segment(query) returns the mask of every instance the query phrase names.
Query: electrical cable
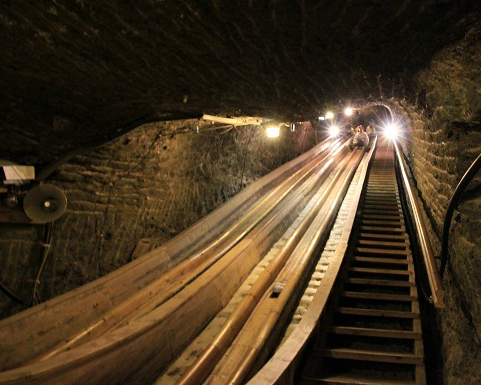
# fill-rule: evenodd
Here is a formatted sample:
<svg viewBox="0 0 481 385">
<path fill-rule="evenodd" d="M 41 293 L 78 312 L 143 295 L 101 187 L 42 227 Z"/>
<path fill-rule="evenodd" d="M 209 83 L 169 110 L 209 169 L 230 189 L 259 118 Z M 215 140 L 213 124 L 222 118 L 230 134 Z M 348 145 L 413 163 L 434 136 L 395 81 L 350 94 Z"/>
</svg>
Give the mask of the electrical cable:
<svg viewBox="0 0 481 385">
<path fill-rule="evenodd" d="M 43 247 L 43 253 L 42 260 L 35 278 L 33 285 L 31 296 L 29 302 L 29 306 L 35 306 L 41 302 L 38 293 L 38 286 L 40 283 L 40 278 L 49 255 L 51 246 L 53 222 L 50 222 L 45 225 L 44 232 L 42 247 Z"/>
<path fill-rule="evenodd" d="M 21 299 L 11 291 L 0 281 L 0 291 L 4 293 L 7 296 L 14 301 L 20 303 L 18 304 L 22 304 L 25 302 Z"/>
</svg>

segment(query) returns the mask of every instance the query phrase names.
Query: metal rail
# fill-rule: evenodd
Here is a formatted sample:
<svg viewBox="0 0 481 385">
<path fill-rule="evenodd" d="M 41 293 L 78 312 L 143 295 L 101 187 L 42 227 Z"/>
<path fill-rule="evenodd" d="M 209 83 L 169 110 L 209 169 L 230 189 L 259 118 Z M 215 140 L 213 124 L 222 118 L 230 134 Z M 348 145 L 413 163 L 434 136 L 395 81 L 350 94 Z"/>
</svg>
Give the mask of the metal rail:
<svg viewBox="0 0 481 385">
<path fill-rule="evenodd" d="M 408 176 L 406 171 L 407 167 L 401 153 L 398 143 L 394 141 L 394 148 L 406 194 L 413 213 L 413 220 L 417 233 L 421 251 L 426 269 L 430 288 L 433 305 L 438 308 L 442 308 L 445 307 L 444 300 L 444 291 L 441 279 L 439 274 L 431 244 L 429 239 L 427 230 L 423 219 L 418 201 L 414 193 L 414 189 Z"/>
<path fill-rule="evenodd" d="M 465 190 L 469 184 L 481 167 L 481 153 L 471 165 L 461 179 L 456 188 L 451 198 L 445 215 L 442 237 L 441 263 L 440 272 L 441 279 L 444 275 L 446 265 L 449 258 L 449 252 L 448 248 L 449 244 L 449 233 L 452 217 L 463 195 Z"/>
</svg>

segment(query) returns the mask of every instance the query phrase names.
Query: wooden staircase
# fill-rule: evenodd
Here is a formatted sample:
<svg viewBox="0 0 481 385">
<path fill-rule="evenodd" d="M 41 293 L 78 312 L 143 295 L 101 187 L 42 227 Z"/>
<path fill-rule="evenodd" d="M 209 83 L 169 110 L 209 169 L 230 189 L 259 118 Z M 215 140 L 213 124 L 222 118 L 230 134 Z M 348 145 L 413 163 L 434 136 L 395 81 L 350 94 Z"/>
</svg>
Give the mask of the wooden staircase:
<svg viewBox="0 0 481 385">
<path fill-rule="evenodd" d="M 333 298 L 325 321 L 310 353 L 301 380 L 302 384 L 413 385 L 425 384 L 424 356 L 418 298 L 411 250 L 403 216 L 396 179 L 392 146 L 384 146 L 376 152 L 358 219 L 357 232 L 340 278 L 339 290 Z"/>
</svg>

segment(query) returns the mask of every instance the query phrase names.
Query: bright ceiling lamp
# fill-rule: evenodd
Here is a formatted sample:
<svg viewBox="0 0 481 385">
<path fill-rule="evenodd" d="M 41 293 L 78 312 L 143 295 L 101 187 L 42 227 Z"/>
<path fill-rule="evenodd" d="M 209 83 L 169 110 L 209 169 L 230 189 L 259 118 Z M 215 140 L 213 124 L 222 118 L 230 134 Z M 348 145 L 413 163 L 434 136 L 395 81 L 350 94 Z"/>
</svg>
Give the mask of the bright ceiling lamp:
<svg viewBox="0 0 481 385">
<path fill-rule="evenodd" d="M 272 138 L 277 137 L 279 137 L 280 131 L 280 127 L 278 126 L 268 126 L 266 130 L 266 132 L 267 136 Z"/>
<path fill-rule="evenodd" d="M 345 107 L 344 114 L 347 116 L 351 116 L 353 113 L 353 109 L 349 107 L 347 107 L 346 109 Z"/>
<path fill-rule="evenodd" d="M 329 128 L 329 132 L 331 137 L 335 137 L 339 134 L 340 130 L 338 126 L 336 125 L 331 125 Z"/>
<path fill-rule="evenodd" d="M 394 140 L 396 139 L 399 133 L 399 129 L 398 125 L 394 123 L 389 123 L 391 124 L 387 124 L 384 129 L 384 133 L 389 139 Z"/>
<path fill-rule="evenodd" d="M 334 118 L 334 114 L 333 113 L 329 111 L 329 112 L 326 113 L 325 118 L 328 119 L 332 119 Z"/>
</svg>

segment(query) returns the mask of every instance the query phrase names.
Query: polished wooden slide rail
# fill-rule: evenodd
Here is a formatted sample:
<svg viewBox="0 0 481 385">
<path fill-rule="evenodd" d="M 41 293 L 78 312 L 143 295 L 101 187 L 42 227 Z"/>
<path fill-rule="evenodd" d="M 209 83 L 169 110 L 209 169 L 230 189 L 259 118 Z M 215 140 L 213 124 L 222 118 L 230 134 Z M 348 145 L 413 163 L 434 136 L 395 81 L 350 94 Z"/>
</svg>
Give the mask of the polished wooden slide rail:
<svg viewBox="0 0 481 385">
<path fill-rule="evenodd" d="M 0 322 L 0 370 L 4 371 L 18 366 L 52 349 L 84 331 L 86 332 L 108 312 L 129 300 L 141 290 L 156 282 L 160 278 L 173 282 L 178 278 L 171 270 L 176 266 L 177 273 L 182 275 L 204 258 L 207 251 L 215 253 L 214 248 L 230 246 L 218 241 L 222 237 L 232 245 L 232 235 L 242 233 L 239 224 L 243 216 L 258 210 L 262 197 L 273 199 L 279 198 L 279 189 L 285 190 L 294 187 L 291 180 L 304 174 L 335 149 L 338 144 L 326 139 L 314 148 L 301 156 L 275 170 L 248 187 L 225 204 L 167 243 L 104 277 L 77 289 L 1 321 Z M 151 291 L 144 289 L 149 299 Z M 170 277 L 164 276 L 167 271 Z"/>
<path fill-rule="evenodd" d="M 338 162 L 345 163 L 347 140 L 328 139 L 314 149 L 270 174 L 162 248 L 91 284 L 15 316 L 0 322 L 0 338 L 4 369 L 10 369 L 0 373 L 0 384 L 23 383 L 142 383 L 151 382 L 157 372 L 177 354 L 179 350 L 201 330 L 209 319 L 222 308 L 259 258 L 293 219 L 314 193 L 326 183 L 326 179 Z"/>
<path fill-rule="evenodd" d="M 318 245 L 323 243 L 330 227 L 335 217 L 353 175 L 364 154 L 361 150 L 352 153 L 335 174 L 328 187 L 324 189 L 318 201 L 305 221 L 306 225 L 302 235 L 292 251 L 288 254 L 284 253 L 284 260 L 273 275 L 269 270 L 270 280 L 261 290 L 257 290 L 259 300 L 252 304 L 248 312 L 243 311 L 244 324 L 234 329 L 230 321 L 236 317 L 235 311 L 218 336 L 230 335 L 228 344 L 224 344 L 224 350 L 217 349 L 217 357 L 205 354 L 198 359 L 191 370 L 187 371 L 178 383 L 183 384 L 193 384 L 200 383 L 207 377 L 206 383 L 215 384 L 219 383 L 234 384 L 243 383 L 262 351 L 283 313 L 289 312 L 293 297 L 296 291 L 305 279 L 307 271 L 315 260 Z M 272 297 L 269 283 L 274 287 L 283 288 L 277 295 Z M 250 300 L 249 293 L 239 306 Z M 216 337 L 210 347 L 218 345 Z M 229 347 L 229 351 L 220 359 L 219 355 L 225 352 Z M 206 369 L 212 369 L 217 367 L 210 375 Z M 319 208 L 326 203 L 322 209 Z M 305 227 L 301 225 L 298 229 Z M 206 352 L 212 351 L 208 348 Z"/>
</svg>

